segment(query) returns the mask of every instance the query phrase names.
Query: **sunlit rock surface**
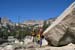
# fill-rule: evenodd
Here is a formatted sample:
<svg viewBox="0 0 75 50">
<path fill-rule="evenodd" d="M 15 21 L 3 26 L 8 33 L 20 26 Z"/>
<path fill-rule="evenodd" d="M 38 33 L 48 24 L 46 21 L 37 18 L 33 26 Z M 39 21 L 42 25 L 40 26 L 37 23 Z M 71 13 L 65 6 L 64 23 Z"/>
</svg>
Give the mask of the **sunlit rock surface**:
<svg viewBox="0 0 75 50">
<path fill-rule="evenodd" d="M 74 41 L 74 39 L 72 38 L 75 38 L 75 34 L 74 35 L 75 31 L 75 2 L 71 4 L 59 17 L 50 25 L 48 29 L 46 29 L 46 31 L 44 33 L 45 38 L 49 41 L 50 45 L 57 46 L 61 45 L 65 45 L 69 43 Z M 74 37 L 72 37 L 70 36 L 73 35 Z M 74 31 L 73 32 L 73 30 L 74 30 Z M 68 33 L 67 34 L 67 32 L 68 32 Z M 62 41 L 63 41 L 63 42 L 62 43 Z"/>
</svg>

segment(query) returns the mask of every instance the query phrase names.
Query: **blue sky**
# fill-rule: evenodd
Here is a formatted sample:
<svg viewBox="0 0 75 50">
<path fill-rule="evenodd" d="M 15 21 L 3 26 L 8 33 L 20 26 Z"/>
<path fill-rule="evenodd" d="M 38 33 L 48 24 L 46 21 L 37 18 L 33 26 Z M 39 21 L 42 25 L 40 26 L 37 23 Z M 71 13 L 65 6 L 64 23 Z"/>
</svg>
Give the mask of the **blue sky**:
<svg viewBox="0 0 75 50">
<path fill-rule="evenodd" d="M 54 18 L 59 16 L 73 1 L 74 3 L 74 0 L 0 0 L 0 17 L 4 17 L 4 16 L 8 17 L 11 21 L 16 22 L 18 22 L 18 16 L 20 20 L 19 21 L 19 22 L 23 22 L 25 20 L 46 20 L 50 18 Z"/>
</svg>

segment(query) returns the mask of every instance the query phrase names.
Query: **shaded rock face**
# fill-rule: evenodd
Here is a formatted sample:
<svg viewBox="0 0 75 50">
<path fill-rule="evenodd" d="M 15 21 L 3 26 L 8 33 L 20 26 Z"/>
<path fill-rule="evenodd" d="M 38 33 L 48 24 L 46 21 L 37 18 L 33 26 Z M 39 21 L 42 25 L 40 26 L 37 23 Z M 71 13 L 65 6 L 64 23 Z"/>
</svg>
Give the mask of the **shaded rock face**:
<svg viewBox="0 0 75 50">
<path fill-rule="evenodd" d="M 66 30 L 69 32 L 66 32 L 60 40 L 59 42 L 59 46 L 67 45 L 67 44 L 71 43 L 75 43 L 75 32 L 70 31 L 72 30 Z M 69 28 L 68 27 L 68 29 L 69 29 Z"/>
<path fill-rule="evenodd" d="M 75 8 L 71 11 L 73 12 L 71 12 L 67 15 L 65 17 L 62 21 L 53 28 L 47 33 L 44 35 L 47 40 L 49 41 L 50 45 L 57 46 L 65 45 L 72 42 L 73 43 L 75 43 Z M 64 13 L 64 15 L 65 15 L 65 14 Z"/>
</svg>

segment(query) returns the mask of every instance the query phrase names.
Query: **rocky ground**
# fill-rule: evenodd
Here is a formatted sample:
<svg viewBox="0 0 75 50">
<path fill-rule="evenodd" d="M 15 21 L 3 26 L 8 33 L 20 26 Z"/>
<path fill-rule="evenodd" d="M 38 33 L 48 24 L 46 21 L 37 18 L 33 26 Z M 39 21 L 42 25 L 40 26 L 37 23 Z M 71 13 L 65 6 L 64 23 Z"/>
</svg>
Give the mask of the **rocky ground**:
<svg viewBox="0 0 75 50">
<path fill-rule="evenodd" d="M 75 50 L 75 44 L 69 43 L 71 44 L 65 45 L 67 46 L 58 47 L 46 46 L 42 47 L 30 48 L 20 48 L 22 47 L 18 48 L 15 49 L 13 46 L 9 45 L 11 47 L 5 46 L 7 47 L 1 47 L 0 45 L 0 50 Z"/>
<path fill-rule="evenodd" d="M 75 45 L 71 43 L 66 46 L 60 47 L 53 47 L 49 46 L 40 48 L 29 48 L 24 50 L 75 50 Z"/>
</svg>

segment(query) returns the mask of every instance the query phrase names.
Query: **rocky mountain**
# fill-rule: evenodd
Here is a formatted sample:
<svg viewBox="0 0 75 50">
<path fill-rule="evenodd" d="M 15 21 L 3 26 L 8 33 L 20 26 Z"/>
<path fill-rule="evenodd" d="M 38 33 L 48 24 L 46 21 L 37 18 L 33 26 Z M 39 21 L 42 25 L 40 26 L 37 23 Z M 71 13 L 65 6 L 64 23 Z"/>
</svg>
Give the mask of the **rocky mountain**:
<svg viewBox="0 0 75 50">
<path fill-rule="evenodd" d="M 4 16 L 5 17 L 1 17 L 0 20 L 0 24 L 3 24 L 1 25 L 6 26 L 8 24 L 12 26 L 15 24 L 11 21 L 11 20 Z"/>
<path fill-rule="evenodd" d="M 75 39 L 75 2 L 71 4 L 59 17 L 46 29 L 43 33 L 43 34 L 48 41 L 49 41 L 50 45 L 56 46 L 65 45 L 71 42 L 73 42 L 74 44 L 75 40 L 74 37 Z"/>
</svg>

